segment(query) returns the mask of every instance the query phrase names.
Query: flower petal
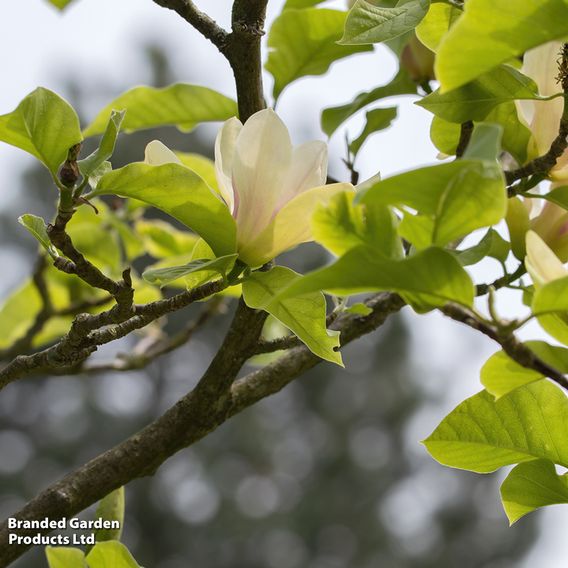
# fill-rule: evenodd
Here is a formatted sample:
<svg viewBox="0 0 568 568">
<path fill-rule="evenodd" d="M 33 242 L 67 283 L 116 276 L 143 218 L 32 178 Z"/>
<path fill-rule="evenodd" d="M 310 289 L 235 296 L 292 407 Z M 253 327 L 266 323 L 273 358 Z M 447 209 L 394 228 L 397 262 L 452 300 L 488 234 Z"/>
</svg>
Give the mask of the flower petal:
<svg viewBox="0 0 568 568">
<path fill-rule="evenodd" d="M 562 42 L 554 41 L 542 45 L 529 51 L 524 55 L 522 72 L 536 82 L 540 95 L 549 96 L 557 93 L 562 90 L 556 79 L 558 72 L 558 60 L 562 46 Z M 532 112 L 527 112 L 529 101 L 519 104 L 531 130 L 538 155 L 548 151 L 552 142 L 558 134 L 558 130 L 563 110 L 564 102 L 562 98 L 557 98 L 550 101 L 532 101 Z"/>
<path fill-rule="evenodd" d="M 554 239 L 559 229 L 559 225 L 563 225 L 562 221 L 566 218 L 567 212 L 564 208 L 552 202 L 546 202 L 539 214 L 530 221 L 530 228 L 535 232 L 548 244 Z"/>
<path fill-rule="evenodd" d="M 145 151 L 145 158 L 144 162 L 148 164 L 157 166 L 172 163 L 182 164 L 180 160 L 172 150 L 171 150 L 159 140 L 154 140 L 147 144 Z"/>
<path fill-rule="evenodd" d="M 267 227 L 259 234 L 255 240 L 249 243 L 239 251 L 240 258 L 251 267 L 259 266 L 274 258 L 281 253 L 299 244 L 312 240 L 311 221 L 316 207 L 329 202 L 337 194 L 346 191 L 356 191 L 350 183 L 338 183 L 310 189 L 300 194 L 286 204 L 276 215 Z"/>
<path fill-rule="evenodd" d="M 318 141 L 312 141 L 303 144 L 297 147 L 293 151 L 291 164 L 283 186 L 281 195 L 276 208 L 278 210 L 289 201 L 299 194 L 311 188 L 317 187 L 325 185 L 327 177 L 327 146 L 324 142 Z"/>
<path fill-rule="evenodd" d="M 568 272 L 560 260 L 541 238 L 538 234 L 533 231 L 528 231 L 526 237 L 526 243 L 527 255 L 525 261 L 526 268 L 533 280 L 534 286 L 539 286 L 551 281 L 567 276 Z"/>
<path fill-rule="evenodd" d="M 238 229 L 238 243 L 244 246 L 251 242 L 269 223 L 276 207 L 291 160 L 292 148 L 288 131 L 285 125 L 272 110 L 266 109 L 256 113 L 249 118 L 237 138 L 232 173 L 236 204 L 235 211 Z"/>
<path fill-rule="evenodd" d="M 232 214 L 234 209 L 234 194 L 232 182 L 232 171 L 237 138 L 243 127 L 241 122 L 237 118 L 233 117 L 224 123 L 216 138 L 215 147 L 215 164 L 216 176 L 220 192 Z"/>
</svg>

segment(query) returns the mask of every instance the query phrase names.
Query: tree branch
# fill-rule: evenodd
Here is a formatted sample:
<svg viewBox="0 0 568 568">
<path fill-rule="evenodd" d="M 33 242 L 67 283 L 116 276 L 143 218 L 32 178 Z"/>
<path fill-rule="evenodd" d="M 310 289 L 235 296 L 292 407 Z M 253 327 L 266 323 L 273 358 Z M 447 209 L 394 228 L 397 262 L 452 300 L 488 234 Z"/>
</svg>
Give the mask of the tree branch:
<svg viewBox="0 0 568 568">
<path fill-rule="evenodd" d="M 555 382 L 568 391 L 568 379 L 560 372 L 542 360 L 523 343 L 518 340 L 512 332 L 505 332 L 497 328 L 480 321 L 470 312 L 466 309 L 456 304 L 447 304 L 441 311 L 449 317 L 466 325 L 482 333 L 496 342 L 500 345 L 508 356 L 525 368 L 532 369 Z"/>
<path fill-rule="evenodd" d="M 238 97 L 239 119 L 244 123 L 251 115 L 265 107 L 262 79 L 261 38 L 264 34 L 264 25 L 268 0 L 234 0 L 232 12 L 232 32 L 229 36 L 226 47 L 223 52 L 230 64 L 233 71 Z"/>
<path fill-rule="evenodd" d="M 558 134 L 552 143 L 550 149 L 543 155 L 533 160 L 520 168 L 510 171 L 505 172 L 505 177 L 507 185 L 511 185 L 516 181 L 534 175 L 546 175 L 556 164 L 558 160 L 568 148 L 568 116 L 563 116 L 560 123 Z M 512 197 L 520 193 L 516 187 L 508 187 L 508 197 Z"/>
<path fill-rule="evenodd" d="M 467 149 L 473 133 L 474 127 L 473 121 L 467 121 L 462 123 L 460 129 L 460 135 L 458 144 L 456 150 L 456 158 L 461 158 L 464 154 Z"/>
<path fill-rule="evenodd" d="M 497 290 L 507 286 L 527 273 L 526 268 L 523 261 L 521 262 L 515 271 L 509 274 L 506 274 L 489 284 L 484 283 L 476 285 L 476 296 L 480 296 L 484 295 L 488 293 L 490 288 Z"/>
<path fill-rule="evenodd" d="M 201 328 L 215 315 L 223 310 L 225 305 L 223 300 L 218 297 L 210 300 L 206 307 L 199 316 L 182 330 L 173 336 L 163 336 L 153 339 L 149 343 L 147 338 L 143 339 L 134 347 L 130 353 L 119 353 L 115 360 L 74 370 L 73 373 L 90 374 L 96 374 L 109 371 L 124 372 L 143 369 L 158 358 L 175 350 L 187 344 L 196 332 Z"/>
<path fill-rule="evenodd" d="M 153 474 L 162 463 L 177 452 L 202 438 L 232 416 L 261 399 L 279 391 L 287 384 L 321 361 L 305 347 L 297 347 L 273 363 L 246 376 L 237 382 L 233 382 L 245 359 L 252 353 L 266 315 L 246 308 L 241 300 L 225 341 L 195 389 L 180 400 L 162 416 L 126 441 L 107 451 L 45 490 L 13 516 L 20 520 L 42 519 L 46 516 L 53 520 L 71 517 L 102 498 L 115 489 L 137 478 Z M 371 298 L 366 304 L 373 310 L 367 317 L 347 314 L 338 317 L 333 327 L 341 331 L 342 346 L 382 325 L 389 315 L 400 310 L 404 303 L 397 295 L 384 293 Z M 23 544 L 6 545 L 9 531 L 6 521 L 0 527 L 0 568 L 4 568 L 30 548 Z"/>
<path fill-rule="evenodd" d="M 73 370 L 96 350 L 98 346 L 118 339 L 137 329 L 141 328 L 161 317 L 219 292 L 227 286 L 221 279 L 184 292 L 170 298 L 160 300 L 133 308 L 135 315 L 120 323 L 116 323 L 116 312 L 114 307 L 109 310 L 96 315 L 80 314 L 76 317 L 68 333 L 55 345 L 32 355 L 19 355 L 0 371 L 0 390 L 9 384 L 28 374 L 42 372 L 54 371 L 61 375 L 61 369 Z"/>
<path fill-rule="evenodd" d="M 229 34 L 212 19 L 206 14 L 198 9 L 192 0 L 152 0 L 161 7 L 167 8 L 176 12 L 186 21 L 202 34 L 206 38 L 212 42 L 220 51 L 223 51 Z"/>
<path fill-rule="evenodd" d="M 527 178 L 534 175 L 541 176 L 547 175 L 554 167 L 557 163 L 558 159 L 562 156 L 568 147 L 568 44 L 564 44 L 563 48 L 560 54 L 559 67 L 559 72 L 557 80 L 561 85 L 564 95 L 564 107 L 562 116 L 560 121 L 558 133 L 551 145 L 550 149 L 543 155 L 536 158 L 527 164 L 515 170 L 505 172 L 505 178 L 508 186 L 521 179 Z M 511 198 L 521 192 L 519 187 L 508 187 L 508 194 Z"/>
</svg>

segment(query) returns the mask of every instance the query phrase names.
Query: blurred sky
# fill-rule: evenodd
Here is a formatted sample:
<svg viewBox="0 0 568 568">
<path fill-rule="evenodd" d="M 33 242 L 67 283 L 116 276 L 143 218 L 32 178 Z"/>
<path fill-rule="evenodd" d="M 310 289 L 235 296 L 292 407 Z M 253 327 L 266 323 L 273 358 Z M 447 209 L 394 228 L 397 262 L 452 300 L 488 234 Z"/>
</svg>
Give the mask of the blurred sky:
<svg viewBox="0 0 568 568">
<path fill-rule="evenodd" d="M 165 47 L 178 80 L 198 83 L 234 96 L 234 89 L 229 68 L 214 46 L 202 38 L 174 13 L 159 7 L 150 0 L 78 0 L 62 14 L 42 0 L 4 0 L 0 5 L 0 52 L 2 75 L 0 94 L 0 115 L 13 110 L 24 96 L 41 84 L 66 97 L 65 79 L 73 75 L 94 88 L 87 111 L 91 119 L 108 101 L 97 92 L 97 82 L 103 82 L 115 96 L 130 87 L 149 82 L 148 66 L 140 47 L 150 42 Z M 495 346 L 437 315 L 411 317 L 417 372 L 425 366 L 439 370 L 439 380 L 425 388 L 444 395 L 443 407 L 425 408 L 410 429 L 416 440 L 424 438 L 446 413 L 465 397 L 479 391 L 478 371 L 483 361 L 495 350 Z M 358 93 L 389 81 L 395 71 L 394 57 L 382 46 L 373 52 L 335 63 L 326 76 L 303 78 L 287 88 L 279 101 L 278 112 L 289 126 L 295 143 L 315 138 L 325 139 L 319 127 L 319 115 L 322 108 L 349 102 Z M 403 97 L 394 127 L 371 138 L 361 152 L 357 165 L 363 180 L 379 171 L 386 175 L 436 161 L 436 152 L 429 139 L 430 114 L 412 104 L 412 97 Z M 568 552 L 568 543 L 561 531 L 568 518 L 568 508 L 553 507 L 540 516 L 547 531 L 526 562 L 527 567 L 538 563 L 549 568 L 565 567 L 564 557 Z M 2 144 L 0 148 L 0 206 L 14 186 L 11 180 L 34 160 L 17 149 Z M 344 154 L 344 131 L 340 129 L 330 141 L 331 171 L 335 178 L 346 179 L 347 174 L 339 160 Z M 229 27 L 230 0 L 197 3 L 222 25 Z M 493 260 L 476 267 L 475 274 L 489 282 L 499 275 Z M 508 294 L 502 306 L 503 314 L 514 314 L 519 307 L 518 294 Z M 354 137 L 363 127 L 364 111 L 348 123 L 348 131 Z M 270 0 L 269 22 L 279 13 L 284 0 Z M 541 335 L 535 324 L 522 331 L 525 338 Z M 219 125 L 205 125 L 202 130 L 212 138 Z M 271 80 L 266 76 L 266 91 L 270 105 Z M 326 6 L 343 8 L 343 1 L 333 1 Z M 422 361 L 427 352 L 429 361 Z"/>
</svg>

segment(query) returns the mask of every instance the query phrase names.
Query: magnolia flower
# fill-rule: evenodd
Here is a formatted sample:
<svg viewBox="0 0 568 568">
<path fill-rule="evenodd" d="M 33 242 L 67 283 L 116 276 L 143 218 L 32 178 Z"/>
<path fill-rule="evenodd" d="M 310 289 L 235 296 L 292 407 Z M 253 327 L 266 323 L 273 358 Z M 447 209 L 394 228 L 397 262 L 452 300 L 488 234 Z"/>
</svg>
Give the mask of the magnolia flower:
<svg viewBox="0 0 568 568">
<path fill-rule="evenodd" d="M 563 112 L 564 100 L 561 96 L 549 101 L 529 100 L 520 100 L 516 101 L 519 118 L 530 130 L 532 134 L 528 149 L 529 159 L 545 154 L 558 134 L 560 122 Z M 563 44 L 559 41 L 552 41 L 525 52 L 521 71 L 536 82 L 540 96 L 550 96 L 556 94 L 562 90 L 557 81 L 558 71 L 558 62 Z M 564 152 L 550 172 L 551 179 L 555 181 L 564 181 L 568 179 L 568 152 Z"/>
<path fill-rule="evenodd" d="M 520 259 L 525 256 L 525 238 L 527 231 L 531 230 L 538 235 L 562 262 L 568 262 L 568 211 L 562 207 L 552 202 L 545 202 L 544 206 L 539 210 L 535 201 L 543 201 L 527 198 L 510 198 L 506 218 L 509 230 L 513 252 Z"/>
<path fill-rule="evenodd" d="M 525 265 L 533 281 L 535 287 L 539 287 L 551 281 L 568 276 L 568 271 L 561 261 L 547 245 L 538 234 L 533 231 L 528 231 L 526 235 L 526 247 L 527 255 L 525 259 Z"/>
<path fill-rule="evenodd" d="M 311 221 L 314 211 L 319 204 L 326 203 L 339 192 L 355 190 L 351 184 L 342 183 L 326 185 L 327 169 L 327 146 L 321 141 L 307 142 L 293 149 L 287 128 L 271 108 L 257 112 L 248 119 L 244 125 L 236 118 L 229 119 L 222 127 L 215 142 L 215 167 L 220 197 L 231 211 L 237 227 L 237 251 L 241 260 L 252 267 L 260 266 L 285 251 L 301 243 L 312 240 Z M 175 154 L 158 141 L 154 141 L 146 148 L 146 162 L 155 165 L 179 161 Z"/>
</svg>

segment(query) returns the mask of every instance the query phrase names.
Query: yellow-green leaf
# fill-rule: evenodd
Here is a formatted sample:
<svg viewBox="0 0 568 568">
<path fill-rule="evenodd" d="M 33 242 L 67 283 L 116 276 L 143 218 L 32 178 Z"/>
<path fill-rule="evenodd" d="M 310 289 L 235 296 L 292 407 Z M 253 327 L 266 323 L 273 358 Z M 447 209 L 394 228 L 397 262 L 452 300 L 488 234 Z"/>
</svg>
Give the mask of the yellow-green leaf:
<svg viewBox="0 0 568 568">
<path fill-rule="evenodd" d="M 124 93 L 105 107 L 83 133 L 87 137 L 103 133 L 113 110 L 127 110 L 122 126 L 124 132 L 132 132 L 149 128 L 168 125 L 173 125 L 184 131 L 190 131 L 200 122 L 221 121 L 227 120 L 238 113 L 235 101 L 213 90 L 204 87 L 186 84 L 177 84 L 162 88 L 156 88 L 144 86 L 136 87 Z"/>
<path fill-rule="evenodd" d="M 266 311 L 297 335 L 313 353 L 322 358 L 342 366 L 342 359 L 339 350 L 339 332 L 326 330 L 326 302 L 321 292 L 311 292 L 297 297 L 282 299 L 278 294 L 301 276 L 288 268 L 276 266 L 267 272 L 253 272 L 243 284 L 243 294 L 246 304 L 255 309 L 261 309 Z"/>
</svg>

